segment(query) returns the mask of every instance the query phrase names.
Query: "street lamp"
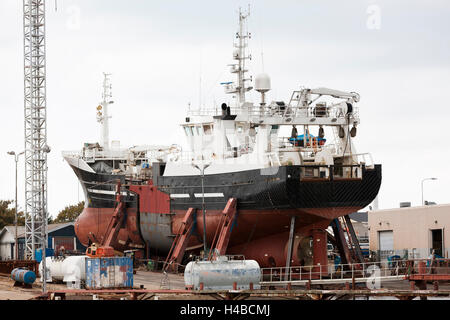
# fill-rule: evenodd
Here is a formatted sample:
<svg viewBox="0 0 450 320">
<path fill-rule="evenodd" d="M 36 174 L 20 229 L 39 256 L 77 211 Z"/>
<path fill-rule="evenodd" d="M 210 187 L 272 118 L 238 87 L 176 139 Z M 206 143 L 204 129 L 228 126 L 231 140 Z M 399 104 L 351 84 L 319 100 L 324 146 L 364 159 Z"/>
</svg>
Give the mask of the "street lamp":
<svg viewBox="0 0 450 320">
<path fill-rule="evenodd" d="M 426 178 L 421 181 L 421 185 L 422 197 L 422 205 L 424 205 L 423 189 L 423 185 L 424 181 L 429 180 L 437 180 L 437 178 L 433 177 L 431 178 Z"/>
<path fill-rule="evenodd" d="M 17 154 L 13 151 L 9 151 L 11 152 L 6 152 L 10 155 L 14 156 L 15 164 L 15 223 L 14 221 L 15 227 L 15 260 L 19 259 L 18 258 L 18 239 L 17 233 L 18 213 L 17 194 L 17 168 L 19 157 L 20 155 L 24 154 L 25 151 L 20 152 L 22 153 Z"/>
<path fill-rule="evenodd" d="M 210 165 L 210 163 L 205 165 L 202 165 L 202 169 L 197 165 L 193 163 L 192 162 L 192 166 L 200 171 L 201 175 L 202 198 L 202 205 L 203 225 L 203 241 L 204 253 L 204 257 L 205 257 L 207 253 L 206 236 L 206 219 L 205 208 L 204 189 L 204 172 Z"/>
<path fill-rule="evenodd" d="M 47 222 L 48 220 L 46 208 L 47 202 L 46 204 L 47 199 L 48 198 L 44 196 L 45 188 L 45 182 L 43 182 L 42 185 L 42 195 L 41 193 L 42 201 L 42 216 L 44 221 L 43 221 L 45 228 L 42 228 L 42 246 L 41 244 L 42 251 L 41 258 L 42 256 L 43 278 L 43 285 L 42 289 L 43 293 L 47 293 L 46 279 L 47 281 L 46 259 L 47 236 Z M 51 149 L 46 143 L 41 150 L 46 153 L 50 153 Z M 33 234 L 33 238 L 34 240 L 34 236 Z"/>
</svg>

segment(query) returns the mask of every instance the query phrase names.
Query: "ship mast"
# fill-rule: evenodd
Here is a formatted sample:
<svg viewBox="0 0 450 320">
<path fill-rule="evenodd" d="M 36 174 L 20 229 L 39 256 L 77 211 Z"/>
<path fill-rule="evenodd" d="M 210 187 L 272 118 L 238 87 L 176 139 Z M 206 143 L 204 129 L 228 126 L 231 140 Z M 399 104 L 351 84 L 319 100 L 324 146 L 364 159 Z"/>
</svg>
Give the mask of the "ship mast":
<svg viewBox="0 0 450 320">
<path fill-rule="evenodd" d="M 114 102 L 111 100 L 112 96 L 112 86 L 110 78 L 111 74 L 104 73 L 103 92 L 102 96 L 103 100 L 97 108 L 97 120 L 101 125 L 101 145 L 105 150 L 109 148 L 109 119 L 112 117 L 108 115 L 108 110 L 109 104 L 112 104 Z"/>
<path fill-rule="evenodd" d="M 240 8 L 239 13 L 239 32 L 235 34 L 238 42 L 234 44 L 235 50 L 233 53 L 233 58 L 238 62 L 231 65 L 231 72 L 237 74 L 237 85 L 233 91 L 228 91 L 228 93 L 236 93 L 236 101 L 237 107 L 239 107 L 246 102 L 245 93 L 253 88 L 251 87 L 246 87 L 246 82 L 251 80 L 251 78 L 245 78 L 245 73 L 249 71 L 245 67 L 245 62 L 247 59 L 251 59 L 251 55 L 246 56 L 246 49 L 248 46 L 248 40 L 251 36 L 246 29 L 246 20 L 250 14 L 250 10 L 247 11 L 247 13 L 243 13 Z"/>
</svg>

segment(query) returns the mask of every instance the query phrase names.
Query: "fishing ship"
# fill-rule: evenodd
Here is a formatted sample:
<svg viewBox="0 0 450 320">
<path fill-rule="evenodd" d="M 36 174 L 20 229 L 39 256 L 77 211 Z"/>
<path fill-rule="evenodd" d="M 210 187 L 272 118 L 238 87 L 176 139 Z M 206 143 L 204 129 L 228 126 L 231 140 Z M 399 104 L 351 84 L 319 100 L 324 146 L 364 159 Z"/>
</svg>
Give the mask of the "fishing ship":
<svg viewBox="0 0 450 320">
<path fill-rule="evenodd" d="M 381 164 L 374 164 L 370 153 L 357 153 L 354 144 L 360 122 L 358 104 L 361 98 L 357 93 L 324 88 L 300 88 L 293 91 L 287 101 L 267 101 L 267 94 L 271 89 L 271 80 L 266 73 L 259 74 L 254 78 L 247 76 L 250 57 L 247 51 L 250 35 L 246 27 L 249 13 L 239 11 L 239 22 L 230 69 L 236 80 L 220 83 L 233 102 L 210 108 L 190 109 L 180 125 L 189 147 L 150 145 L 121 149 L 118 142 L 109 142 L 108 108 L 111 102 L 111 87 L 109 75 L 105 74 L 102 103 L 97 107 L 97 117 L 102 129 L 101 143 L 86 143 L 81 151 L 63 153 L 64 158 L 74 171 L 82 187 L 85 197 L 85 208 L 75 223 L 75 231 L 80 241 L 86 246 L 102 237 L 117 205 L 117 192 L 123 197 L 125 217 L 113 247 L 117 250 L 137 249 L 147 256 L 165 257 L 170 252 L 184 225 L 188 214 L 194 212 L 193 225 L 183 251 L 194 255 L 211 246 L 215 239 L 226 209 L 234 200 L 235 212 L 231 219 L 225 254 L 240 254 L 255 260 L 263 267 L 285 266 L 288 261 L 292 265 L 327 265 L 327 228 L 334 219 L 357 211 L 369 205 L 376 197 L 382 181 Z M 246 96 L 253 89 L 260 97 L 259 102 L 249 102 Z M 117 191 L 118 181 L 122 187 Z"/>
</svg>

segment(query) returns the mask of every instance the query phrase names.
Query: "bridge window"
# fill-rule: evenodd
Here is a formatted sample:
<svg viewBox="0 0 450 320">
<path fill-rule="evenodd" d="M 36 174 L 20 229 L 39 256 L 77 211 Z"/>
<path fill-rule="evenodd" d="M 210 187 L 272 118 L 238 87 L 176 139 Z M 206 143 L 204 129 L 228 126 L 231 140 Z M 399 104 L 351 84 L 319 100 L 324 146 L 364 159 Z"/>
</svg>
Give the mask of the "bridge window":
<svg viewBox="0 0 450 320">
<path fill-rule="evenodd" d="M 184 126 L 184 128 L 186 136 L 190 136 L 190 131 L 188 126 Z"/>
<path fill-rule="evenodd" d="M 205 135 L 211 135 L 212 133 L 212 125 L 203 125 L 203 130 Z"/>
</svg>

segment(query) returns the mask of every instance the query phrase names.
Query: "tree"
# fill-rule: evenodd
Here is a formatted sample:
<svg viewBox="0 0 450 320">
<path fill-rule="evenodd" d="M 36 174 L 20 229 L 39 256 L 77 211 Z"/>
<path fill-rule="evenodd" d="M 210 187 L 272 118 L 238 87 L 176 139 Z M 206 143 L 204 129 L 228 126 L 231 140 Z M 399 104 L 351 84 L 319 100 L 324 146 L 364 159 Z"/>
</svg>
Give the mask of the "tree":
<svg viewBox="0 0 450 320">
<path fill-rule="evenodd" d="M 15 219 L 15 209 L 14 207 L 10 208 L 11 204 L 15 203 L 14 202 L 13 200 L 0 200 L 0 230 L 4 227 L 10 225 L 14 225 Z M 24 212 L 18 212 L 18 225 L 20 226 L 24 226 L 25 224 Z"/>
<path fill-rule="evenodd" d="M 51 222 L 53 223 L 59 223 L 72 222 L 76 220 L 76 218 L 80 215 L 84 208 L 84 201 L 80 201 L 77 205 L 73 205 L 67 206 L 61 211 L 59 213 L 56 218 Z"/>
</svg>

